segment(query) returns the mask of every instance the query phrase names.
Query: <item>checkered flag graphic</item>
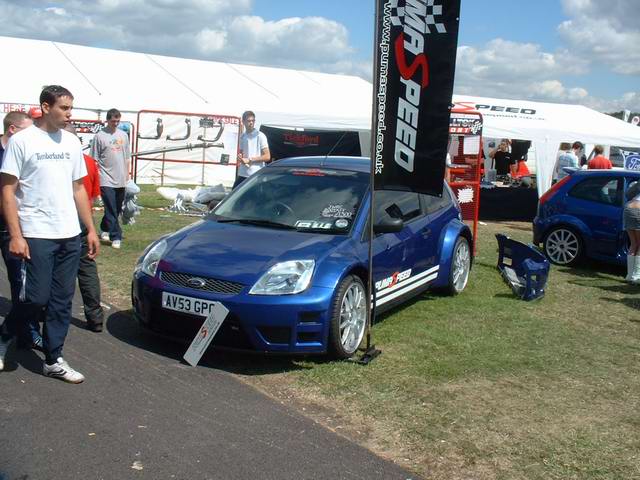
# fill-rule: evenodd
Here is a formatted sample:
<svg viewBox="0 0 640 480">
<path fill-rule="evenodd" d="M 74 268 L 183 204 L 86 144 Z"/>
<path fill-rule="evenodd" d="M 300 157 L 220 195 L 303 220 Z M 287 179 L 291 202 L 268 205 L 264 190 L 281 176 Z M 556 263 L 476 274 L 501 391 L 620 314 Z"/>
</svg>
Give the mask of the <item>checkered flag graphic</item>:
<svg viewBox="0 0 640 480">
<path fill-rule="evenodd" d="M 425 34 L 436 33 L 447 33 L 446 28 L 444 24 L 436 21 L 436 16 L 442 16 L 443 8 L 441 4 L 435 4 L 436 0 L 427 0 L 426 2 L 427 14 L 425 18 Z M 432 29 L 435 28 L 435 31 Z"/>
</svg>

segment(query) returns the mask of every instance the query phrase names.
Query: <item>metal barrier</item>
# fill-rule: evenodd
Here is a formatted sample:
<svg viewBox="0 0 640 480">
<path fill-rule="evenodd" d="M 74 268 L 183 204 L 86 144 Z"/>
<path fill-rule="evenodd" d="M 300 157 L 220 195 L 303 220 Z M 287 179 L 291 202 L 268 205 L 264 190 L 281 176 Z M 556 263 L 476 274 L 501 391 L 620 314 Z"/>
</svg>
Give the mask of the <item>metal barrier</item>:
<svg viewBox="0 0 640 480">
<path fill-rule="evenodd" d="M 209 166 L 236 166 L 236 159 L 239 146 L 240 128 L 241 122 L 239 117 L 233 116 L 187 112 L 176 112 L 156 110 L 140 110 L 137 115 L 137 128 L 138 134 L 135 138 L 135 144 L 132 155 L 133 178 L 137 181 L 141 162 L 160 162 L 160 184 L 164 185 L 168 164 L 182 164 L 201 165 L 199 175 L 195 175 L 188 183 L 205 184 L 205 169 Z M 173 128 L 181 131 L 177 133 L 170 133 L 163 137 L 163 134 Z M 221 153 L 207 154 L 211 149 L 219 149 Z M 153 126 L 149 126 L 148 117 L 152 117 Z M 183 155 L 176 155 L 175 152 L 183 152 Z M 179 145 L 175 142 L 186 142 Z"/>
</svg>

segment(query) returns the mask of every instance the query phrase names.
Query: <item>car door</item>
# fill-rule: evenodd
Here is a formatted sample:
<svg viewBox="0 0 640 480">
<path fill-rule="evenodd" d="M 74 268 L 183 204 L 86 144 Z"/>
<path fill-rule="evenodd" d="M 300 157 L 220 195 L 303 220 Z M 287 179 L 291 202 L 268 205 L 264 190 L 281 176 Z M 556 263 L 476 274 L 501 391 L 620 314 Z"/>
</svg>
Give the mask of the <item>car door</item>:
<svg viewBox="0 0 640 480">
<path fill-rule="evenodd" d="M 438 197 L 426 195 L 421 195 L 421 199 L 423 203 L 423 208 L 427 214 L 427 229 L 428 235 L 423 235 L 422 254 L 428 263 L 427 269 L 438 265 L 442 262 L 440 248 L 440 238 L 442 232 L 455 214 L 452 212 L 453 202 L 448 189 L 444 187 L 442 197 Z"/>
<path fill-rule="evenodd" d="M 595 254 L 610 256 L 616 256 L 622 232 L 623 184 L 623 178 L 609 175 L 599 175 L 597 176 L 590 176 L 573 187 L 569 194 L 572 214 L 581 219 L 587 226 L 591 233 L 591 239 L 584 239 L 589 243 L 588 248 Z"/>
<path fill-rule="evenodd" d="M 415 276 L 424 270 L 425 261 L 420 258 L 420 237 L 426 233 L 427 221 L 417 192 L 376 191 L 375 197 L 374 219 L 380 220 L 386 217 L 402 219 L 404 224 L 401 232 L 380 234 L 376 235 L 374 239 L 373 266 L 373 278 L 376 290 L 376 306 L 381 306 L 396 303 L 409 296 L 419 286 L 414 283 Z"/>
</svg>

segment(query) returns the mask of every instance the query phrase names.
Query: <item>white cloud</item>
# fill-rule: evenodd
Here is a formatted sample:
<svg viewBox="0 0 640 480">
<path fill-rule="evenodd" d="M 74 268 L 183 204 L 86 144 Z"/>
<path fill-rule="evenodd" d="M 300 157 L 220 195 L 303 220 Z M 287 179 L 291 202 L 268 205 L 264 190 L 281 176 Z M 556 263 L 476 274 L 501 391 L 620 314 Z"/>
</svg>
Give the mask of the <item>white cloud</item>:
<svg viewBox="0 0 640 480">
<path fill-rule="evenodd" d="M 626 108 L 636 111 L 640 109 L 640 93 L 631 92 L 617 98 L 605 99 L 592 96 L 587 89 L 581 86 L 566 86 L 565 81 L 580 81 L 583 75 L 589 73 L 589 60 L 585 57 L 573 55 L 566 49 L 559 49 L 554 52 L 545 52 L 540 45 L 529 43 L 519 43 L 498 38 L 490 41 L 482 46 L 460 46 L 458 50 L 455 92 L 460 94 L 550 102 L 582 104 L 603 111 L 617 111 Z M 573 0 L 586 2 L 590 0 Z"/>
<path fill-rule="evenodd" d="M 563 0 L 564 11 L 572 18 L 560 24 L 558 28 L 558 32 L 571 48 L 576 58 L 592 63 L 593 68 L 609 67 L 616 73 L 627 75 L 640 75 L 640 26 L 638 22 L 640 18 L 640 0 Z"/>
<path fill-rule="evenodd" d="M 567 52 L 560 50 L 553 53 L 543 51 L 539 45 L 531 43 L 520 43 L 497 38 L 480 47 L 460 46 L 458 52 L 456 79 L 456 92 L 485 96 L 523 98 L 534 98 L 540 100 L 558 101 L 581 100 L 589 94 L 582 88 L 566 88 L 557 78 L 568 73 L 579 74 L 586 72 L 582 62 L 569 62 Z"/>
<path fill-rule="evenodd" d="M 201 53 L 206 56 L 219 52 L 224 49 L 227 43 L 227 34 L 225 31 L 205 29 L 196 34 L 195 41 Z"/>
<path fill-rule="evenodd" d="M 4 0 L 0 5 L 0 16 L 3 20 L 3 35 L 16 36 L 192 58 L 302 68 L 319 71 L 334 72 L 372 76 L 361 63 L 352 60 L 354 49 L 350 46 L 347 28 L 338 22 L 322 17 L 294 17 L 271 21 L 251 15 L 252 0 L 101 0 L 94 2 L 75 0 L 58 0 L 53 7 L 45 7 L 38 0 Z"/>
</svg>

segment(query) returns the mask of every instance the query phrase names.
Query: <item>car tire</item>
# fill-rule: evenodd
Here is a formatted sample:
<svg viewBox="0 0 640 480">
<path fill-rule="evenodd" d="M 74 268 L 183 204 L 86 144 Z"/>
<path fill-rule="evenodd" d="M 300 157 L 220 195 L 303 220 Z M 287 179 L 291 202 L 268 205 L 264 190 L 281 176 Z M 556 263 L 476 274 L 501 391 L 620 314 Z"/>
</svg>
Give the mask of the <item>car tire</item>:
<svg viewBox="0 0 640 480">
<path fill-rule="evenodd" d="M 573 228 L 565 226 L 555 226 L 545 236 L 543 242 L 543 250 L 548 259 L 554 264 L 562 266 L 571 266 L 577 264 L 580 260 L 583 254 L 583 245 L 581 237 Z"/>
<path fill-rule="evenodd" d="M 340 359 L 350 358 L 355 353 L 362 342 L 367 327 L 369 307 L 367 300 L 367 291 L 361 279 L 353 274 L 342 280 L 338 288 L 332 305 L 331 314 L 329 340 L 329 352 L 332 357 Z"/>
<path fill-rule="evenodd" d="M 453 251 L 451 262 L 451 266 L 449 274 L 449 280 L 445 292 L 450 295 L 456 295 L 462 292 L 466 286 L 468 281 L 471 265 L 471 250 L 469 242 L 465 237 L 459 236 L 456 241 Z"/>
</svg>

